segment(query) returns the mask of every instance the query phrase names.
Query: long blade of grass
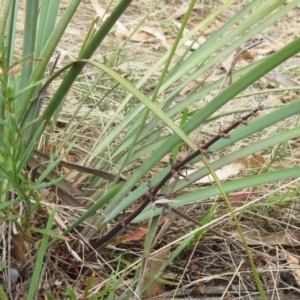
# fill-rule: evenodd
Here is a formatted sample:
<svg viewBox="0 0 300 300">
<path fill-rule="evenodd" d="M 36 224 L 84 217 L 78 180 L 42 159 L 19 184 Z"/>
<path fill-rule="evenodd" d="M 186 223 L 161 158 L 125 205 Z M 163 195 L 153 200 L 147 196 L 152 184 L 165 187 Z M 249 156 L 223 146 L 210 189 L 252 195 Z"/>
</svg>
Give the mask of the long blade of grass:
<svg viewBox="0 0 300 300">
<path fill-rule="evenodd" d="M 17 17 L 17 13 L 19 4 L 19 0 L 15 0 L 14 2 L 13 0 L 10 9 L 9 16 L 7 24 L 7 41 L 6 48 L 7 46 L 6 55 L 6 64 L 4 64 L 8 67 L 12 64 L 14 52 L 15 35 L 16 29 Z"/>
<path fill-rule="evenodd" d="M 228 193 L 247 188 L 261 185 L 273 182 L 294 178 L 298 178 L 300 167 L 295 167 L 293 168 L 264 173 L 243 178 L 234 180 L 230 182 L 226 182 L 221 185 L 225 193 Z M 220 194 L 219 187 L 215 186 L 211 186 L 213 187 L 203 188 L 203 189 L 180 196 L 174 198 L 174 202 L 171 203 L 171 206 L 176 208 L 182 206 L 183 204 L 186 205 L 201 201 L 206 198 L 212 197 Z M 133 220 L 133 223 L 140 222 L 144 220 L 149 218 L 150 213 L 149 206 L 148 209 L 141 213 L 138 217 Z M 154 215 L 160 214 L 162 208 L 158 208 L 154 211 Z M 234 212 L 236 215 L 237 211 Z"/>
<path fill-rule="evenodd" d="M 45 45 L 48 41 L 50 36 L 55 28 L 55 24 L 57 17 L 59 9 L 59 5 L 61 1 L 57 0 L 54 0 L 50 1 L 41 1 L 40 15 L 37 33 L 37 41 L 35 51 L 35 56 L 38 57 L 40 56 Z"/>
<path fill-rule="evenodd" d="M 30 57 L 24 64 L 21 73 L 21 82 L 20 87 L 21 89 L 28 85 L 28 81 L 30 77 L 32 71 L 33 65 L 33 58 L 35 50 L 36 34 L 37 25 L 38 21 L 38 15 L 39 1 L 26 1 L 25 16 L 25 22 L 23 42 L 23 50 L 22 57 Z"/>
<path fill-rule="evenodd" d="M 31 283 L 29 289 L 27 297 L 28 300 L 34 299 L 35 297 L 36 290 L 37 290 L 40 277 L 40 273 L 42 269 L 43 265 L 43 263 L 47 249 L 48 241 L 50 236 L 48 234 L 44 234 L 37 259 L 32 277 Z M 47 231 L 50 231 L 52 227 L 54 221 L 54 217 L 56 212 L 56 208 L 53 208 L 49 216 L 49 217 L 46 228 Z"/>
</svg>

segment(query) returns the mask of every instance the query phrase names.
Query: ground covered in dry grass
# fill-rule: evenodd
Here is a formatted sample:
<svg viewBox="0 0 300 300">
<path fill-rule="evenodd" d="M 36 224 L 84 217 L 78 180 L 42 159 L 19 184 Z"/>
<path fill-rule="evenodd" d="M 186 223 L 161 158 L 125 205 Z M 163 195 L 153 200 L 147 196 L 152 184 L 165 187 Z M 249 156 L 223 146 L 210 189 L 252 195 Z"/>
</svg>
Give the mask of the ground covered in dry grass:
<svg viewBox="0 0 300 300">
<path fill-rule="evenodd" d="M 249 209 L 240 214 L 239 219 L 263 283 L 268 290 L 268 299 L 300 299 L 299 206 L 298 202 L 299 192 L 298 180 L 283 182 L 279 185 L 272 184 L 228 195 L 235 208 L 249 202 Z M 221 237 L 208 230 L 190 249 L 184 250 L 160 276 L 160 281 L 151 286 L 146 293 L 151 299 L 154 295 L 158 295 L 157 299 L 260 299 L 246 254 L 243 249 L 234 223 L 228 215 L 215 224 L 213 228 L 224 235 L 227 239 Z M 45 289 L 51 290 L 58 295 L 68 287 L 72 287 L 83 300 L 87 278 L 93 276 L 95 279 L 88 294 L 98 292 L 108 287 L 105 285 L 113 271 L 118 272 L 139 259 L 143 253 L 144 239 L 134 240 L 130 239 L 103 250 L 95 262 L 78 262 L 72 253 L 61 253 L 59 245 L 54 247 L 51 256 L 47 257 L 47 267 L 44 271 L 44 280 L 41 297 Z M 163 0 L 157 7 L 145 24 L 144 30 L 130 40 L 122 50 L 115 70 L 125 75 L 129 73 L 132 80 L 138 80 L 171 46 L 189 1 Z M 295 38 L 300 32 L 300 11 L 297 9 L 258 36 L 257 39 L 263 38 L 265 42 L 250 51 L 235 64 L 237 69 L 256 59 L 269 55 Z M 298 165 L 300 141 L 294 140 L 271 151 L 258 154 L 236 163 L 237 173 L 225 174 L 223 180 L 230 180 L 230 176 L 243 176 L 268 169 L 278 169 L 284 166 Z M 96 5 L 96 1 L 84 0 L 77 14 L 57 50 L 61 52 L 60 66 L 75 58 L 86 32 L 97 9 L 109 7 L 109 1 L 101 1 L 101 7 Z M 75 133 L 78 142 L 73 151 L 74 161 L 79 160 L 82 152 L 87 153 L 103 127 L 118 105 L 118 97 L 124 97 L 124 91 L 116 91 L 110 97 L 110 101 L 95 109 Z M 296 56 L 253 86 L 249 87 L 249 92 L 274 87 L 296 86 L 300 80 L 299 64 L 300 56 Z M 194 229 L 194 224 L 177 216 L 171 216 L 168 228 L 159 244 L 159 248 L 164 247 L 168 249 L 151 262 L 154 269 L 159 267 L 166 258 L 174 240 Z M 257 95 L 252 98 L 241 99 L 234 101 L 222 108 L 222 112 L 239 109 L 254 108 L 261 97 L 265 97 L 264 104 L 266 108 L 294 100 L 299 97 L 297 91 L 284 92 L 280 94 Z M 74 88 L 69 94 L 60 119 L 60 125 L 67 123 L 80 99 L 80 95 L 90 88 L 89 79 L 96 74 L 96 70 L 88 66 Z M 138 0 L 133 2 L 130 8 L 120 20 L 128 29 L 133 28 L 143 17 L 155 1 Z M 217 203 L 219 217 L 229 212 L 221 197 L 217 197 L 196 205 L 190 205 L 183 208 L 186 214 L 198 220 Z M 113 49 L 120 46 L 127 36 L 118 26 L 94 56 L 95 60 L 102 62 L 109 57 Z M 204 31 L 202 37 L 196 42 L 201 43 L 218 28 L 231 18 L 242 5 L 242 1 L 238 1 L 235 7 L 218 17 L 213 24 Z M 192 28 L 219 5 L 217 1 L 214 5 L 199 1 L 194 10 L 188 27 Z M 208 82 L 224 77 L 233 58 L 230 58 L 214 70 L 210 70 Z M 117 294 L 122 295 L 132 279 L 133 274 L 129 273 L 110 288 L 117 290 Z M 295 117 L 270 128 L 260 134 L 266 136 L 278 131 L 280 126 L 287 128 L 299 120 Z M 70 220 L 76 219 L 81 212 L 62 205 L 59 212 Z M 91 94 L 90 105 L 107 89 L 109 82 L 103 81 L 103 86 L 97 87 L 98 92 Z M 194 83 L 184 89 L 177 101 L 201 83 L 204 78 L 197 78 Z M 219 124 L 210 124 L 200 129 L 211 135 L 218 131 Z M 141 89 L 146 93 L 152 90 L 159 75 L 152 79 Z M 52 143 L 62 140 L 65 133 L 58 128 L 57 133 L 51 137 Z M 16 285 L 16 294 L 19 298 L 30 282 Z M 213 94 L 199 100 L 199 106 L 195 105 L 190 109 L 197 109 L 212 98 Z M 198 189 L 209 184 L 207 181 L 194 184 L 191 188 Z M 89 109 L 89 103 L 82 106 L 79 116 L 84 115 Z M 226 125 L 232 123 L 232 116 L 224 116 L 222 122 Z M 234 147 L 241 147 L 248 142 L 246 140 Z M 62 283 L 58 289 L 54 284 L 57 280 Z M 164 168 L 166 162 L 162 161 L 158 168 Z M 184 156 L 187 150 L 183 147 L 181 151 Z M 56 90 L 53 84 L 49 92 Z M 150 30 L 155 23 L 155 32 Z M 197 131 L 193 136 L 197 138 Z"/>
</svg>

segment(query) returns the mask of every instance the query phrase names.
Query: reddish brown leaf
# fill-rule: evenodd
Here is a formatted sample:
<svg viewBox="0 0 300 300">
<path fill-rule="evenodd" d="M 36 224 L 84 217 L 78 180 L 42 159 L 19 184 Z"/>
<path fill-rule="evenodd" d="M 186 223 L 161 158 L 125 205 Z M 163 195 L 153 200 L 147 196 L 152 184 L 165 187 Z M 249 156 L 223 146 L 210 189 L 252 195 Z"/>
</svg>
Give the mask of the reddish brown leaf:
<svg viewBox="0 0 300 300">
<path fill-rule="evenodd" d="M 248 51 L 244 50 L 246 51 L 242 51 L 242 53 L 240 54 L 240 58 L 241 57 L 246 60 L 252 60 L 253 58 L 252 54 Z M 239 48 L 236 50 L 236 54 L 240 53 L 240 50 L 241 52 L 241 48 Z"/>
<path fill-rule="evenodd" d="M 250 159 L 250 165 L 256 167 L 260 167 L 264 165 L 265 164 L 265 160 L 264 157 L 259 154 L 252 154 L 252 157 Z"/>
<path fill-rule="evenodd" d="M 230 201 L 241 201 L 246 200 L 251 197 L 256 197 L 260 194 L 257 192 L 250 192 L 248 193 L 243 193 L 237 194 L 229 198 Z"/>
<path fill-rule="evenodd" d="M 127 242 L 135 240 L 139 240 L 141 239 L 147 234 L 148 230 L 148 225 L 150 224 L 145 224 L 128 234 L 122 237 L 118 242 Z M 159 225 L 161 225 L 167 221 L 169 217 L 165 216 L 162 218 L 161 219 Z"/>
<path fill-rule="evenodd" d="M 151 256 L 148 261 L 147 270 L 148 276 L 146 276 L 146 280 L 144 282 L 144 286 L 148 285 L 147 284 L 147 278 L 149 279 L 155 277 L 153 278 L 158 278 L 157 275 L 160 272 L 163 265 L 164 261 L 168 255 L 169 251 L 168 247 L 166 249 L 160 252 L 154 256 Z M 149 287 L 148 287 L 143 295 L 146 297 L 151 299 L 158 296 L 162 295 L 164 292 L 164 284 L 158 281 L 153 281 Z"/>
<path fill-rule="evenodd" d="M 200 282 L 198 285 L 198 292 L 203 295 L 204 295 L 205 289 L 205 285 L 204 284 Z"/>
<path fill-rule="evenodd" d="M 14 246 L 12 249 L 12 255 L 17 262 L 21 264 L 24 264 L 27 260 L 28 259 L 27 256 L 28 251 L 30 251 L 30 243 L 28 243 L 26 242 L 21 234 L 13 234 L 12 237 L 12 242 Z"/>
<path fill-rule="evenodd" d="M 255 255 L 252 255 L 253 260 L 255 264 L 259 263 L 260 262 L 264 262 L 265 261 L 265 257 L 261 255 L 257 254 L 253 254 Z"/>
</svg>

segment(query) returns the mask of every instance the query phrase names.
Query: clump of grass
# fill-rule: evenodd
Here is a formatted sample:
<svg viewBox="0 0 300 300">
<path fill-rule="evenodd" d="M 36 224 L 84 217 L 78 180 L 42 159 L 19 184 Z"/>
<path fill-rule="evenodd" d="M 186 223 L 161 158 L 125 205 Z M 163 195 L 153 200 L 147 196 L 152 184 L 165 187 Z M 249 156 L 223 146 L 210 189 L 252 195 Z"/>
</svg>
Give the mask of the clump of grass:
<svg viewBox="0 0 300 300">
<path fill-rule="evenodd" d="M 187 40 L 199 35 L 230 7 L 230 2 L 221 5 L 188 33 L 182 37 L 197 1 L 191 1 L 178 30 L 172 47 L 142 75 L 120 74 L 114 69 L 126 56 L 121 53 L 127 49 L 125 45 L 109 55 L 105 55 L 102 63 L 91 60 L 93 54 L 131 2 L 122 0 L 111 12 L 111 17 L 102 23 L 100 16 L 91 21 L 91 26 L 75 60 L 58 69 L 58 57 L 47 74 L 49 63 L 62 36 L 78 7 L 80 0 L 72 0 L 58 20 L 59 4 L 26 2 L 24 28 L 24 45 L 21 57 L 15 58 L 15 30 L 18 5 L 6 0 L 3 12 L 1 58 L 0 132 L 3 138 L 0 143 L 0 190 L 3 224 L 8 225 L 1 245 L 8 255 L 2 258 L 7 281 L 0 293 L 12 296 L 11 270 L 17 268 L 21 275 L 32 280 L 29 288 L 24 285 L 20 289 L 29 299 L 36 296 L 44 277 L 53 278 L 63 269 L 62 291 L 45 291 L 49 298 L 62 297 L 98 299 L 107 297 L 114 298 L 118 295 L 124 299 L 141 296 L 148 289 L 141 283 L 146 279 L 160 281 L 159 273 L 189 248 L 196 251 L 203 236 L 226 222 L 237 228 L 241 227 L 242 218 L 251 213 L 267 219 L 260 210 L 262 206 L 273 208 L 292 201 L 291 194 L 284 198 L 257 198 L 238 206 L 232 205 L 227 193 L 288 180 L 299 175 L 299 166 L 283 167 L 280 171 L 267 168 L 260 175 L 254 171 L 247 176 L 221 183 L 215 174 L 215 170 L 252 154 L 269 149 L 273 154 L 270 165 L 283 155 L 281 145 L 299 136 L 299 127 L 294 117 L 300 110 L 299 100 L 285 105 L 268 105 L 262 114 L 244 126 L 226 131 L 235 120 L 246 121 L 242 116 L 253 109 L 249 103 L 233 110 L 239 94 L 249 99 L 247 88 L 300 50 L 298 38 L 267 58 L 252 63 L 238 70 L 231 69 L 232 84 L 226 74 L 211 81 L 208 76 L 228 56 L 297 6 L 297 0 L 284 5 L 267 1 L 253 1 L 238 11 L 193 52 L 188 49 L 177 56 L 176 51 Z M 113 239 L 127 224 L 151 219 L 145 242 L 139 246 L 143 255 L 139 259 L 132 255 L 126 262 L 118 248 L 113 251 L 102 250 L 106 256 L 102 259 L 95 247 L 118 243 Z M 254 251 L 241 228 L 237 232 L 244 244 L 231 243 L 232 249 L 238 245 L 241 256 L 251 268 L 261 298 L 266 300 L 266 286 L 252 256 Z M 159 228 L 162 211 L 176 212 L 188 219 L 197 229 L 180 230 L 164 243 L 162 238 L 172 222 Z M 181 212 L 188 205 L 201 205 L 206 198 L 223 195 L 227 205 L 211 205 L 202 222 Z M 56 125 L 60 115 L 68 102 L 67 93 L 73 86 L 78 105 L 59 133 Z M 165 260 L 162 267 L 153 274 L 147 273 L 148 256 L 164 251 L 167 247 L 172 252 Z M 99 136 L 80 137 L 80 131 L 96 108 L 100 130 Z M 195 164 L 200 160 L 206 163 L 186 180 L 178 178 L 172 183 L 169 179 L 187 163 Z M 176 158 L 182 144 L 194 156 L 187 153 L 182 162 L 175 160 L 163 167 L 160 161 L 171 151 Z M 10 253 L 12 237 L 17 232 L 24 238 L 14 246 L 26 249 L 17 257 Z M 193 183 L 209 174 L 213 174 L 215 183 L 195 190 Z M 95 257 L 105 263 L 105 272 L 96 275 L 85 265 L 95 263 Z M 83 81 L 82 70 L 87 64 L 97 71 L 94 77 L 88 78 L 88 85 Z M 160 192 L 165 195 L 163 199 L 170 207 L 158 208 L 153 203 Z M 71 160 L 73 153 L 78 153 L 78 164 L 62 162 L 64 158 Z M 46 102 L 45 93 L 54 82 L 57 86 Z M 58 198 L 53 203 L 44 189 L 51 189 Z M 197 81 L 189 93 L 181 93 L 184 88 Z M 199 149 L 218 153 L 207 158 Z M 49 220 L 46 225 L 38 221 L 40 213 Z M 108 108 L 114 112 L 106 120 L 103 115 Z M 292 125 L 288 128 L 276 125 L 287 121 Z M 124 210 L 126 216 L 120 221 L 114 221 Z M 198 103 L 204 97 L 210 98 L 210 102 Z M 256 106 L 265 100 L 262 96 L 259 101 L 252 101 Z M 53 269 L 53 260 L 59 258 L 59 262 Z M 34 242 L 42 244 L 38 250 L 34 246 Z M 112 223 L 118 230 L 110 231 Z M 142 201 L 136 211 L 136 201 Z M 225 234 L 225 238 L 229 242 L 231 237 Z M 108 253 L 113 258 L 109 264 Z M 230 133 L 230 137 L 219 135 Z M 80 285 L 79 277 L 85 282 Z M 144 179 L 151 174 L 151 180 Z M 33 161 L 39 159 L 33 167 Z M 33 266 L 33 271 L 26 267 Z"/>
</svg>

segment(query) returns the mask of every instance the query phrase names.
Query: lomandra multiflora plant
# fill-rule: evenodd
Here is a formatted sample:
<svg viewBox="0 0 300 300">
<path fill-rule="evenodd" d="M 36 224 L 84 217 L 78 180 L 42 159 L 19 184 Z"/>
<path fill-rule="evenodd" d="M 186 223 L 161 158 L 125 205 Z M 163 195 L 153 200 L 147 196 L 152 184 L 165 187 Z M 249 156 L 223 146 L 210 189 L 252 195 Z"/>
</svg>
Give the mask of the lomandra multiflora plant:
<svg viewBox="0 0 300 300">
<path fill-rule="evenodd" d="M 178 59 L 174 53 L 188 39 L 199 36 L 207 26 L 211 25 L 218 15 L 231 8 L 232 1 L 228 1 L 216 9 L 193 29 L 189 34 L 183 36 L 196 1 L 190 1 L 173 45 L 142 77 L 131 81 L 114 70 L 113 66 L 127 47 L 124 43 L 103 63 L 93 61 L 93 55 L 120 17 L 130 5 L 131 1 L 119 1 L 117 6 L 110 10 L 110 17 L 105 20 L 100 16 L 91 19 L 91 27 L 79 52 L 72 56 L 77 58 L 59 69 L 51 68 L 50 59 L 60 61 L 55 51 L 62 36 L 69 24 L 81 1 L 71 0 L 62 15 L 58 17 L 60 1 L 29 1 L 25 2 L 25 16 L 22 51 L 16 48 L 16 27 L 19 7 L 17 1 L 4 1 L 0 31 L 1 36 L 0 155 L 1 220 L 7 230 L 3 232 L 2 247 L 10 254 L 10 233 L 15 232 L 22 235 L 26 244 L 29 234 L 39 237 L 40 249 L 26 247 L 25 260 L 13 267 L 9 256 L 3 257 L 4 268 L 9 275 L 28 270 L 26 277 L 31 283 L 29 289 L 22 285 L 20 291 L 30 299 L 34 298 L 40 277 L 45 277 L 42 267 L 46 270 L 49 260 L 44 260 L 47 253 L 51 255 L 51 247 L 60 240 L 55 253 L 82 254 L 82 259 L 88 250 L 89 259 L 99 254 L 90 249 L 108 244 L 112 237 L 129 224 L 154 218 L 161 212 L 160 208 L 153 209 L 153 203 L 162 205 L 157 198 L 162 189 L 168 191 L 169 178 L 185 173 L 181 170 L 187 163 L 193 164 L 202 159 L 206 165 L 190 175 L 189 181 L 177 179 L 172 191 L 172 198 L 164 196 L 170 208 L 179 208 L 187 204 L 202 202 L 205 198 L 227 193 L 250 187 L 297 177 L 300 171 L 297 166 L 276 171 L 269 171 L 222 183 L 215 177 L 216 184 L 196 190 L 184 190 L 196 181 L 222 167 L 254 153 L 277 146 L 299 136 L 300 129 L 297 123 L 260 139 L 247 140 L 247 144 L 240 148 L 231 147 L 242 140 L 261 132 L 278 123 L 300 113 L 300 101 L 265 109 L 259 116 L 252 119 L 247 126 L 235 128 L 254 114 L 248 107 L 233 128 L 222 125 L 218 118 L 221 109 L 239 95 L 243 95 L 248 87 L 300 51 L 300 38 L 296 39 L 267 58 L 254 62 L 237 71 L 231 70 L 231 85 L 224 78 L 211 82 L 204 82 L 208 72 L 218 67 L 225 58 L 257 37 L 268 27 L 299 5 L 299 1 L 251 1 L 218 29 L 192 53 L 188 48 Z M 111 82 L 110 90 L 100 93 L 99 100 L 106 102 L 117 86 L 126 92 L 108 121 L 101 125 L 101 132 L 88 152 L 82 156 L 76 174 L 65 174 L 61 177 L 54 172 L 61 162 L 60 150 L 71 151 L 75 144 L 74 134 L 89 115 L 82 117 L 78 113 L 92 92 L 96 92 L 105 75 Z M 80 120 L 65 126 L 63 137 L 59 143 L 51 148 L 50 153 L 45 153 L 62 107 L 66 102 L 66 94 L 77 80 L 87 63 L 99 70 L 99 75 L 89 83 L 93 90 L 85 93 L 79 101 L 72 120 Z M 63 190 L 71 191 L 64 195 L 58 193 L 61 203 L 68 206 L 64 211 L 72 212 L 77 206 L 83 206 L 82 198 L 90 198 L 92 205 L 84 208 L 74 223 L 66 221 L 60 232 L 53 226 L 56 215 L 56 206 L 46 202 L 39 190 L 51 187 L 56 191 Z M 183 142 L 194 153 L 178 161 L 174 161 L 165 169 L 153 174 L 153 168 Z M 192 141 L 189 135 L 211 121 L 221 124 L 219 133 L 201 144 Z M 110 231 L 110 222 L 142 197 L 139 207 Z M 176 243 L 180 244 L 166 262 L 165 267 L 189 244 L 196 233 L 191 232 L 189 238 L 184 237 Z M 203 78 L 203 84 L 195 88 L 191 93 L 180 97 L 180 92 L 197 78 Z M 199 109 L 188 115 L 180 127 L 175 121 L 181 117 L 181 111 L 193 105 L 199 105 Z M 93 175 L 84 179 L 80 187 L 70 186 L 73 179 L 82 176 L 82 172 L 89 172 Z M 45 101 L 45 92 L 54 80 L 62 79 L 52 95 Z M 151 80 L 155 80 L 154 90 L 148 94 L 141 92 L 141 88 Z M 215 160 L 208 154 L 231 148 L 230 153 Z M 36 226 L 30 219 L 37 211 L 46 221 Z M 12 276 L 7 275 L 4 288 L 7 293 L 12 292 Z M 263 288 L 252 264 L 262 299 L 265 299 Z M 127 107 L 131 107 L 125 115 L 119 123 L 117 117 Z M 65 238 L 70 232 L 79 242 L 71 242 Z M 201 102 L 206 95 L 212 96 L 209 104 Z M 39 158 L 38 169 L 31 164 L 31 160 Z M 227 217 L 234 218 L 243 208 L 234 211 Z M 128 177 L 124 171 L 138 165 Z M 209 228 L 214 221 L 212 216 L 204 227 Z M 45 159 L 42 170 L 40 157 Z M 245 244 L 250 262 L 251 254 Z M 147 157 L 143 163 L 138 160 L 142 157 Z M 134 281 L 128 291 L 134 290 Z M 238 111 L 226 113 L 240 115 Z M 152 174 L 151 180 L 144 180 Z"/>
<path fill-rule="evenodd" d="M 207 156 L 209 147 L 211 146 L 219 140 L 223 138 L 230 139 L 230 132 L 241 124 L 246 125 L 248 124 L 248 119 L 253 116 L 257 116 L 259 111 L 263 109 L 262 104 L 259 107 L 252 110 L 248 115 L 242 116 L 233 124 L 229 127 L 224 129 L 220 127 L 219 133 L 208 141 L 201 144 L 197 150 L 183 159 L 178 159 L 174 162 L 170 161 L 170 170 L 160 181 L 156 186 L 151 186 L 151 180 L 150 183 L 149 189 L 145 195 L 143 201 L 134 212 L 121 222 L 100 239 L 92 242 L 91 244 L 94 249 L 103 246 L 106 242 L 110 240 L 119 232 L 133 221 L 146 207 L 150 203 L 159 200 L 158 194 L 167 182 L 173 177 L 176 179 L 182 177 L 189 181 L 189 178 L 182 172 L 184 167 L 191 161 L 199 156 Z M 167 192 L 162 196 L 172 199 L 173 197 L 172 193 Z"/>
</svg>

